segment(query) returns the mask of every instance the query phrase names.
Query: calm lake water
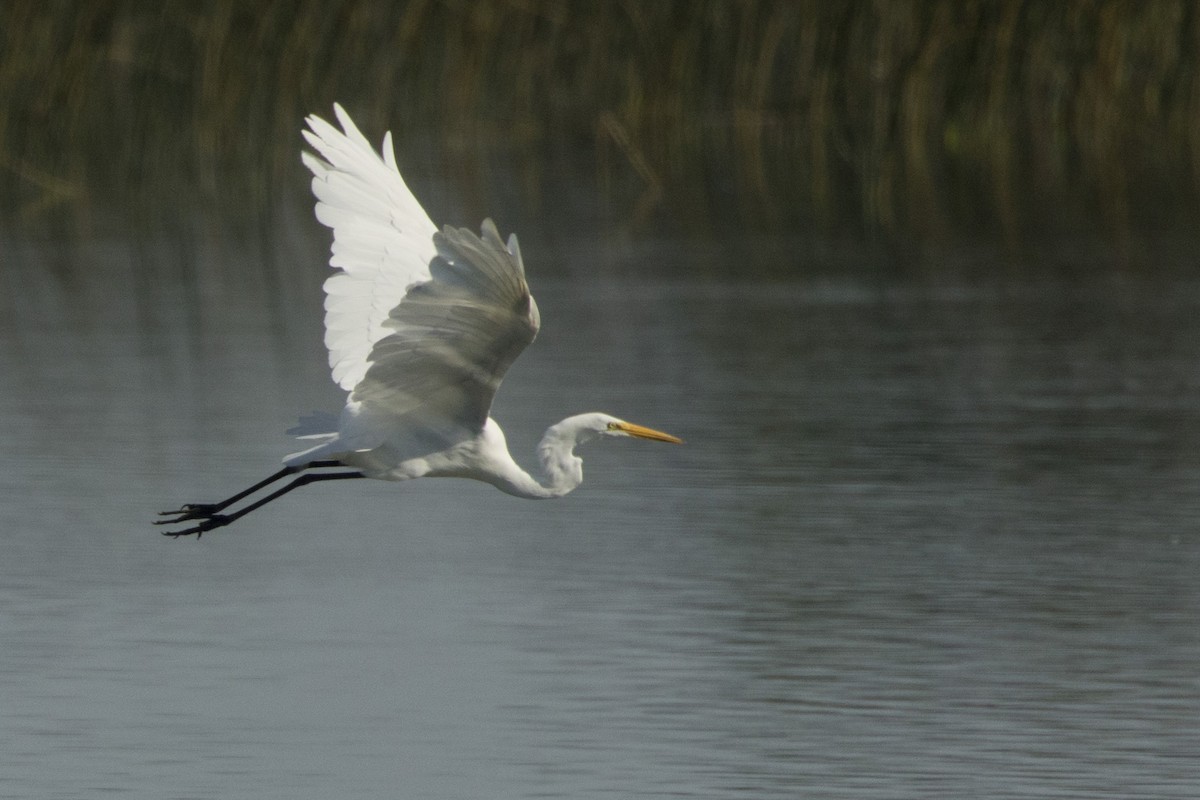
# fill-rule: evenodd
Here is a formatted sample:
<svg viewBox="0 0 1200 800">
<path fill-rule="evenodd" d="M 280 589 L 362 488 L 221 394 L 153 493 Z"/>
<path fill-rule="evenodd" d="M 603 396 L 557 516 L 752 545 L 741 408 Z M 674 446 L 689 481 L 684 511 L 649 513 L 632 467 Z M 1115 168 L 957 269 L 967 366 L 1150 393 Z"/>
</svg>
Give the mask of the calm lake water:
<svg viewBox="0 0 1200 800">
<path fill-rule="evenodd" d="M 63 249 L 10 241 L 0 271 L 0 412 L 6 465 L 0 473 L 0 798 L 603 798 L 1196 798 L 1200 784 L 1200 286 L 1132 281 L 1091 286 L 997 282 L 952 289 L 855 281 L 759 284 L 539 278 L 537 253 L 525 252 L 544 332 L 512 370 L 494 410 L 519 461 L 529 462 L 541 429 L 567 414 L 598 409 L 684 436 L 686 446 L 610 441 L 585 448 L 585 485 L 561 502 L 524 502 L 471 482 L 314 485 L 200 541 L 164 539 L 148 524 L 155 511 L 222 497 L 271 472 L 294 445 L 281 434 L 301 413 L 338 406 L 321 347 L 319 282 L 324 258 L 297 245 L 181 256 L 169 248 L 98 242 Z M 246 267 L 270 257 L 274 271 Z"/>
</svg>

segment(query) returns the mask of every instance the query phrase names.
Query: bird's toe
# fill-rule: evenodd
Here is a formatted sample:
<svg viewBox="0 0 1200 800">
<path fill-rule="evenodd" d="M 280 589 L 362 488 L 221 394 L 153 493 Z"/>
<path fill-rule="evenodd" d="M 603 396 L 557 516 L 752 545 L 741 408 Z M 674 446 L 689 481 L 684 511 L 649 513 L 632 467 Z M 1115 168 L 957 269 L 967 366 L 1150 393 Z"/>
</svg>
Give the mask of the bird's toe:
<svg viewBox="0 0 1200 800">
<path fill-rule="evenodd" d="M 176 539 L 180 537 L 194 535 L 199 539 L 203 533 L 228 524 L 231 521 L 229 517 L 218 514 L 212 514 L 197 525 L 178 531 L 164 531 L 162 535 L 171 537 Z"/>
<path fill-rule="evenodd" d="M 175 518 L 155 521 L 155 524 L 173 524 L 190 520 L 201 519 L 209 519 L 216 515 L 220 507 L 215 504 L 186 504 L 175 510 L 158 512 L 158 516 L 169 516 Z"/>
</svg>

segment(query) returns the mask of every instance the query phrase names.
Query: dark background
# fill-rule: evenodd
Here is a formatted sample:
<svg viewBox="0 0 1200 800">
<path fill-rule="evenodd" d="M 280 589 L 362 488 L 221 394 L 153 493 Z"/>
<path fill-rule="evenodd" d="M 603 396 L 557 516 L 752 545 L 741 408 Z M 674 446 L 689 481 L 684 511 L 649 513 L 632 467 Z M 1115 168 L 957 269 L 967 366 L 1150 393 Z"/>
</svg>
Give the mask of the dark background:
<svg viewBox="0 0 1200 800">
<path fill-rule="evenodd" d="M 119 233 L 176 236 L 199 218 L 227 234 L 256 235 L 294 203 L 308 203 L 298 153 L 303 116 L 344 103 L 373 142 L 392 129 L 400 165 L 436 222 L 476 225 L 485 214 L 551 252 L 574 252 L 580 240 L 684 242 L 698 253 L 690 269 L 730 277 L 865 269 L 939 274 L 1000 271 L 1085 277 L 1099 272 L 1167 270 L 1191 275 L 1200 182 L 1200 12 L 1190 0 L 1034 2 L 754 2 L 563 2 L 420 0 L 412 2 L 28 2 L 0 5 L 0 225 L 36 236 Z"/>
</svg>

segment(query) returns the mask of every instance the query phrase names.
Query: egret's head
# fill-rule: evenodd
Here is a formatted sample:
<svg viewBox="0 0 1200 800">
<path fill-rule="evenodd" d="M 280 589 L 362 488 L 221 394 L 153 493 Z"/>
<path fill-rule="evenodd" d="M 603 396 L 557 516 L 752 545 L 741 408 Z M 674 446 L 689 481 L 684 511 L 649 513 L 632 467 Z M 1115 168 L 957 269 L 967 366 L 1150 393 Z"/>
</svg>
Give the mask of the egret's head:
<svg viewBox="0 0 1200 800">
<path fill-rule="evenodd" d="M 545 441 L 559 441 L 568 442 L 572 448 L 575 444 L 583 444 L 599 436 L 632 437 L 674 443 L 682 443 L 682 439 L 666 433 L 628 422 L 604 413 L 592 412 L 570 417 L 549 428 Z"/>
<path fill-rule="evenodd" d="M 664 442 L 679 444 L 683 443 L 683 440 L 670 434 L 615 418 L 608 417 L 603 421 L 604 426 L 600 433 L 611 436 L 625 436 Z"/>
</svg>

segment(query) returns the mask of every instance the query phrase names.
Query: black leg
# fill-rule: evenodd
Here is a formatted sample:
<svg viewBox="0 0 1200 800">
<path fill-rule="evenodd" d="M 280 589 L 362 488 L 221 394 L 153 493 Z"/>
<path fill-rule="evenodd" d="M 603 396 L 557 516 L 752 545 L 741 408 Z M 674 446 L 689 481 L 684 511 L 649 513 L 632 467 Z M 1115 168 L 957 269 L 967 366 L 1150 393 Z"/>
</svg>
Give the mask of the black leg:
<svg viewBox="0 0 1200 800">
<path fill-rule="evenodd" d="M 195 535 L 199 538 L 203 533 L 229 524 L 270 502 L 302 486 L 315 482 L 363 478 L 363 474 L 359 472 L 340 472 L 336 473 L 313 473 L 302 475 L 280 489 L 226 516 L 215 512 L 203 515 L 203 519 L 198 525 L 179 531 L 165 531 L 164 535 L 175 537 Z M 218 508 L 223 508 L 237 499 L 223 502 Z M 190 518 L 184 517 L 169 522 L 180 522 Z M 241 498 L 250 492 L 240 494 Z M 289 468 L 297 472 L 299 468 Z"/>
<path fill-rule="evenodd" d="M 201 519 L 210 517 L 231 505 L 283 478 L 313 468 L 340 467 L 345 466 L 342 462 L 335 460 L 312 461 L 303 465 L 286 467 L 259 482 L 236 494 L 217 503 L 184 504 L 179 510 L 159 512 L 159 516 L 174 516 L 174 519 L 155 521 L 155 524 L 173 524 L 193 519 Z"/>
</svg>

